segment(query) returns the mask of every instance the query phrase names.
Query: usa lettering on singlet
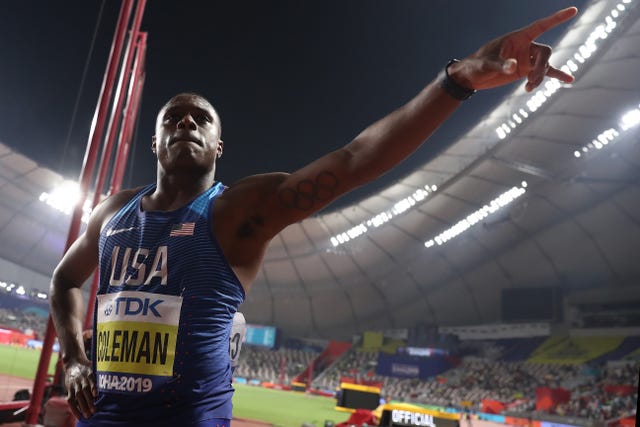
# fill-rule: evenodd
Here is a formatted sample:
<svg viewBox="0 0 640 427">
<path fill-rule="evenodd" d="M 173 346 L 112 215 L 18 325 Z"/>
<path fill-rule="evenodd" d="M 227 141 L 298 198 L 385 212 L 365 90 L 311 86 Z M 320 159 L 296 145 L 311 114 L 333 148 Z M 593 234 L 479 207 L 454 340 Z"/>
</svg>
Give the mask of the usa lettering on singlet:
<svg viewBox="0 0 640 427">
<path fill-rule="evenodd" d="M 97 412 L 82 426 L 103 427 L 122 427 L 133 425 L 149 427 L 187 425 L 202 420 L 231 417 L 233 389 L 231 382 L 232 373 L 230 352 L 237 354 L 241 337 L 230 336 L 233 315 L 244 299 L 242 286 L 224 256 L 211 228 L 213 203 L 226 187 L 218 183 L 184 206 L 169 212 L 143 210 L 141 201 L 144 196 L 154 193 L 155 185 L 144 187 L 116 213 L 104 227 L 100 237 L 100 285 L 96 302 L 92 359 L 98 385 Z"/>
</svg>

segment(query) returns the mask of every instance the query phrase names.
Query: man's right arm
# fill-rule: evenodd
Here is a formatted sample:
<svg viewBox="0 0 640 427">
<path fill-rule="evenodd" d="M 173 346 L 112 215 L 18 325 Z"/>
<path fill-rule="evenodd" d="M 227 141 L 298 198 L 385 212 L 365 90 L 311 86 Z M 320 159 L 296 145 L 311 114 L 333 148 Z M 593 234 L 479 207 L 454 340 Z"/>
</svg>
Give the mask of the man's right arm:
<svg viewBox="0 0 640 427">
<path fill-rule="evenodd" d="M 131 196 L 131 191 L 124 191 L 106 200 L 97 206 L 91 216 L 86 230 L 71 246 L 65 254 L 53 273 L 50 289 L 50 309 L 53 322 L 55 326 L 60 345 L 71 409 L 78 418 L 80 414 L 88 418 L 94 411 L 93 400 L 95 396 L 95 381 L 91 372 L 91 363 L 85 353 L 83 338 L 83 326 L 85 314 L 81 286 L 91 275 L 98 264 L 98 247 L 100 232 L 103 225 Z"/>
<path fill-rule="evenodd" d="M 50 290 L 50 301 L 52 317 L 60 343 L 62 354 L 62 359 L 65 366 L 72 361 L 84 360 L 84 348 L 82 335 L 84 319 L 84 305 L 80 288 L 97 266 L 98 260 L 98 244 L 99 228 L 97 233 L 92 230 L 91 223 L 86 232 L 77 239 L 67 252 L 53 273 Z"/>
<path fill-rule="evenodd" d="M 95 213 L 91 218 L 86 231 L 73 243 L 56 268 L 53 274 L 50 289 L 50 311 L 59 341 L 65 374 L 65 382 L 69 393 L 68 397 L 71 409 L 78 418 L 81 414 L 85 417 L 89 417 L 94 411 L 93 401 L 96 394 L 95 381 L 91 372 L 91 364 L 85 353 L 83 340 L 84 306 L 82 294 L 80 288 L 92 273 L 98 264 L 98 242 L 101 222 Z"/>
</svg>

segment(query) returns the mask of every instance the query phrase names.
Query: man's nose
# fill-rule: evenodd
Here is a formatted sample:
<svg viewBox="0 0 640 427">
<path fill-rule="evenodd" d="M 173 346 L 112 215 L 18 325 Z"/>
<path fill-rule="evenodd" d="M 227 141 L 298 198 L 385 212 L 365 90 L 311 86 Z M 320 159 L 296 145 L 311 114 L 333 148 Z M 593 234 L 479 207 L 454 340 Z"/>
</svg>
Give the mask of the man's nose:
<svg viewBox="0 0 640 427">
<path fill-rule="evenodd" d="M 191 114 L 187 114 L 182 117 L 182 118 L 178 123 L 178 128 L 187 128 L 191 130 L 195 130 L 197 129 L 197 125 Z"/>
</svg>

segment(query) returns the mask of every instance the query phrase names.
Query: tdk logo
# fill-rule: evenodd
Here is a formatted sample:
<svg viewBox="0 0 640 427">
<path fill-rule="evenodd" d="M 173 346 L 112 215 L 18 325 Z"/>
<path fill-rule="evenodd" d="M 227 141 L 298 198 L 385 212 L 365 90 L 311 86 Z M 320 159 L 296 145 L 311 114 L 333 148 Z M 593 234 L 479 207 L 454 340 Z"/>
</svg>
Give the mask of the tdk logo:
<svg viewBox="0 0 640 427">
<path fill-rule="evenodd" d="M 146 316 L 150 314 L 156 317 L 162 317 L 156 308 L 159 305 L 164 301 L 159 299 L 152 302 L 150 298 L 124 297 L 119 297 L 115 299 L 115 314 L 128 316 L 137 315 L 141 315 Z"/>
</svg>

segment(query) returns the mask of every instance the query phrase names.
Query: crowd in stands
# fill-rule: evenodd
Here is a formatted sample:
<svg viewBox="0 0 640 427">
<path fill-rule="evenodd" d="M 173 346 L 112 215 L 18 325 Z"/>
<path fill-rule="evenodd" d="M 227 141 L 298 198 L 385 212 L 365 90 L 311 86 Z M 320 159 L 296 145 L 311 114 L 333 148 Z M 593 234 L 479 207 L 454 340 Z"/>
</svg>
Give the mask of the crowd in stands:
<svg viewBox="0 0 640 427">
<path fill-rule="evenodd" d="M 47 322 L 47 318 L 38 314 L 26 312 L 20 309 L 14 308 L 0 308 L 0 327 L 15 329 L 27 334 L 28 335 L 32 332 L 36 334 L 36 338 L 44 336 Z"/>
<path fill-rule="evenodd" d="M 587 381 L 573 389 L 570 401 L 555 408 L 554 413 L 561 416 L 573 416 L 598 420 L 606 420 L 631 414 L 636 408 L 638 396 L 638 391 L 637 387 L 640 369 L 640 363 L 630 363 L 625 365 L 615 366 L 605 366 L 600 370 L 596 370 L 593 375 L 589 375 Z M 635 387 L 635 393 L 624 395 L 607 390 L 609 387 L 618 385 Z"/>
<path fill-rule="evenodd" d="M 640 366 L 637 362 L 615 367 L 589 367 L 582 365 L 543 364 L 516 362 L 502 362 L 493 358 L 467 357 L 459 366 L 444 373 L 436 378 L 426 381 L 379 376 L 375 374 L 376 352 L 352 352 L 321 377 L 317 383 L 319 387 L 330 389 L 338 386 L 341 377 L 350 377 L 356 380 L 377 381 L 383 383 L 382 396 L 395 400 L 458 408 L 462 402 L 474 402 L 474 410 L 481 410 L 481 401 L 487 399 L 508 403 L 511 412 L 532 414 L 536 409 L 536 391 L 539 387 L 562 388 L 571 392 L 571 399 L 566 403 L 558 405 L 551 413 L 562 416 L 573 416 L 597 420 L 605 420 L 627 415 L 635 409 L 638 395 L 636 391 L 626 396 L 606 391 L 607 387 L 616 384 L 637 386 Z"/>
<path fill-rule="evenodd" d="M 640 363 L 632 362 L 618 366 L 580 365 L 499 361 L 499 350 L 489 345 L 482 354 L 465 357 L 459 366 L 427 381 L 380 376 L 376 374 L 377 352 L 350 350 L 314 380 L 313 387 L 326 390 L 337 390 L 342 378 L 347 377 L 357 382 L 382 383 L 382 396 L 387 399 L 449 407 L 460 407 L 462 402 L 472 402 L 474 411 L 480 411 L 482 401 L 486 399 L 504 402 L 510 412 L 531 416 L 536 414 L 536 390 L 541 387 L 568 390 L 571 394 L 570 400 L 555 407 L 549 414 L 603 420 L 629 415 L 635 408 L 638 395 L 637 388 Z M 303 353 L 284 350 L 274 351 L 249 347 L 241 359 L 238 375 L 278 383 L 281 359 L 285 354 L 288 362 L 283 383 L 287 383 L 303 370 L 317 353 Z M 624 395 L 606 390 L 613 385 L 633 385 L 636 392 Z"/>
<path fill-rule="evenodd" d="M 242 347 L 239 364 L 234 375 L 252 380 L 258 380 L 262 382 L 289 384 L 317 357 L 319 353 L 308 349 L 303 350 L 297 349 L 281 348 L 277 350 L 248 345 Z"/>
</svg>

